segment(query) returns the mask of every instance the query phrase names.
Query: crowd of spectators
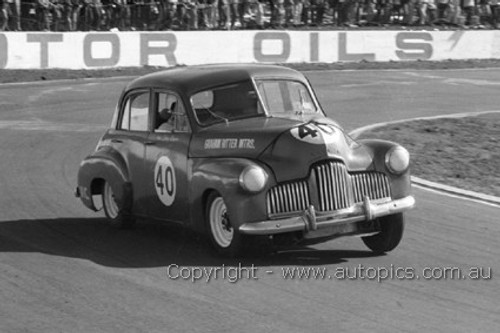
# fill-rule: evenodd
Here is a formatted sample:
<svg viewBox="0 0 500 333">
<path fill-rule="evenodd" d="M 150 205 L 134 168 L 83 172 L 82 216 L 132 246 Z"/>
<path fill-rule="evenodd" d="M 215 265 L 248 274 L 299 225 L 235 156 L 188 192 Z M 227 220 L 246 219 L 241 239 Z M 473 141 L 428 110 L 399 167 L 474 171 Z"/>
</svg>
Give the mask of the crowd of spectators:
<svg viewBox="0 0 500 333">
<path fill-rule="evenodd" d="M 395 25 L 414 26 L 429 26 L 436 25 L 455 26 L 463 28 L 500 28 L 500 0 L 21 0 L 0 0 L 0 31 L 93 31 L 168 30 L 198 30 L 287 28 L 311 26 L 318 27 L 328 27 L 391 26 Z"/>
</svg>

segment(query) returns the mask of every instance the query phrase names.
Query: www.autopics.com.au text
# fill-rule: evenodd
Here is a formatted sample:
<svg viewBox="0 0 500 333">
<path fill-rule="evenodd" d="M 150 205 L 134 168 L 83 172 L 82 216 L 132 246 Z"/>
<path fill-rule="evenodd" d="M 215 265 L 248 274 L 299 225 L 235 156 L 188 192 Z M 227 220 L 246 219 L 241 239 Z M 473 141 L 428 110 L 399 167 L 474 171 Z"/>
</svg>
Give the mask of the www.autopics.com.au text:
<svg viewBox="0 0 500 333">
<path fill-rule="evenodd" d="M 235 283 L 241 280 L 258 280 L 260 276 L 279 274 L 285 280 L 365 280 L 381 282 L 390 280 L 492 280 L 492 267 L 482 267 L 474 266 L 466 268 L 454 267 L 426 267 L 419 269 L 412 267 L 403 267 L 391 265 L 387 267 L 373 267 L 360 264 L 354 267 L 340 266 L 333 268 L 321 267 L 288 266 L 275 269 L 258 267 L 254 265 L 244 265 L 240 263 L 236 266 L 228 266 L 224 265 L 212 267 L 181 266 L 176 264 L 168 265 L 166 272 L 168 278 L 172 280 L 186 280 L 194 283 L 200 281 L 208 283 L 214 280 L 225 280 L 231 283 Z"/>
</svg>

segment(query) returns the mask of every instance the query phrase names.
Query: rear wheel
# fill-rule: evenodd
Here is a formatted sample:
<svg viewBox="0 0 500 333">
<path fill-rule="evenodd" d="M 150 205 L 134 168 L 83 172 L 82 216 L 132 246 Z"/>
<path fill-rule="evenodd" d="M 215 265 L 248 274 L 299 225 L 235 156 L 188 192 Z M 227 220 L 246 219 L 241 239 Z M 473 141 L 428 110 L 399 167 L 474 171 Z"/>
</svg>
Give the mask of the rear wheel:
<svg viewBox="0 0 500 333">
<path fill-rule="evenodd" d="M 241 255 L 242 253 L 244 243 L 243 238 L 244 238 L 232 224 L 228 212 L 224 199 L 217 192 L 212 192 L 208 197 L 206 209 L 206 220 L 209 237 L 212 245 L 218 253 L 225 256 L 234 257 Z"/>
<path fill-rule="evenodd" d="M 372 236 L 363 237 L 362 239 L 366 246 L 374 252 L 380 254 L 390 251 L 397 247 L 401 240 L 403 235 L 404 227 L 404 218 L 402 213 L 391 215 L 379 218 L 380 227 L 381 231 L 377 234 Z"/>
<path fill-rule="evenodd" d="M 109 182 L 105 182 L 103 186 L 102 197 L 103 206 L 105 214 L 108 219 L 110 225 L 114 227 L 120 228 L 124 228 L 131 227 L 135 222 L 134 218 L 125 213 L 124 209 L 118 205 L 115 195 L 111 186 Z"/>
</svg>

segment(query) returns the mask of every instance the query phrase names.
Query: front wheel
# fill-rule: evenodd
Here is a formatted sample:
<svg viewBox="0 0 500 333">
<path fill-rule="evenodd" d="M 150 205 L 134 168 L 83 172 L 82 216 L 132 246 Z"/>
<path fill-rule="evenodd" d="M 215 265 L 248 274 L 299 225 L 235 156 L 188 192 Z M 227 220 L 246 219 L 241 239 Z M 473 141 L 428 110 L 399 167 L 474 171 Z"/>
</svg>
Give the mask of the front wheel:
<svg viewBox="0 0 500 333">
<path fill-rule="evenodd" d="M 404 227 L 404 218 L 402 213 L 386 216 L 378 219 L 380 226 L 380 232 L 376 235 L 364 237 L 362 239 L 366 246 L 374 252 L 380 254 L 390 251 L 397 247 L 401 240 L 403 235 Z"/>
<path fill-rule="evenodd" d="M 219 254 L 230 257 L 235 257 L 242 254 L 244 241 L 243 242 L 243 237 L 236 228 L 232 225 L 224 199 L 217 192 L 212 192 L 208 198 L 206 208 L 206 218 L 209 237 L 212 245 Z"/>
<path fill-rule="evenodd" d="M 134 218 L 125 213 L 123 207 L 119 207 L 115 195 L 111 186 L 109 182 L 105 182 L 103 187 L 102 194 L 102 198 L 103 206 L 105 214 L 108 219 L 110 225 L 117 228 L 127 228 L 132 226 L 135 222 Z"/>
</svg>

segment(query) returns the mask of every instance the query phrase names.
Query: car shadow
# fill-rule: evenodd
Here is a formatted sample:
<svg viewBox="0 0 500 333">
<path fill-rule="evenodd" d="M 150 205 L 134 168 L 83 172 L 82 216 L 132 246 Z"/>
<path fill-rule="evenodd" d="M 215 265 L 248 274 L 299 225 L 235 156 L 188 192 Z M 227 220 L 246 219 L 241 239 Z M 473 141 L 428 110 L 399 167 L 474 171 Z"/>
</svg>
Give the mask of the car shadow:
<svg viewBox="0 0 500 333">
<path fill-rule="evenodd" d="M 141 221 L 132 229 L 119 230 L 106 226 L 104 218 L 58 218 L 54 219 L 22 220 L 0 222 L 0 252 L 31 252 L 72 258 L 85 259 L 104 266 L 123 268 L 139 268 L 164 267 L 173 264 L 181 266 L 206 266 L 235 265 L 264 267 L 285 265 L 316 266 L 341 263 L 353 258 L 362 258 L 374 256 L 371 251 L 317 250 L 311 247 L 295 247 L 284 251 L 272 252 L 265 254 L 233 259 L 220 257 L 212 251 L 205 237 L 180 226 L 149 221 Z"/>
</svg>

